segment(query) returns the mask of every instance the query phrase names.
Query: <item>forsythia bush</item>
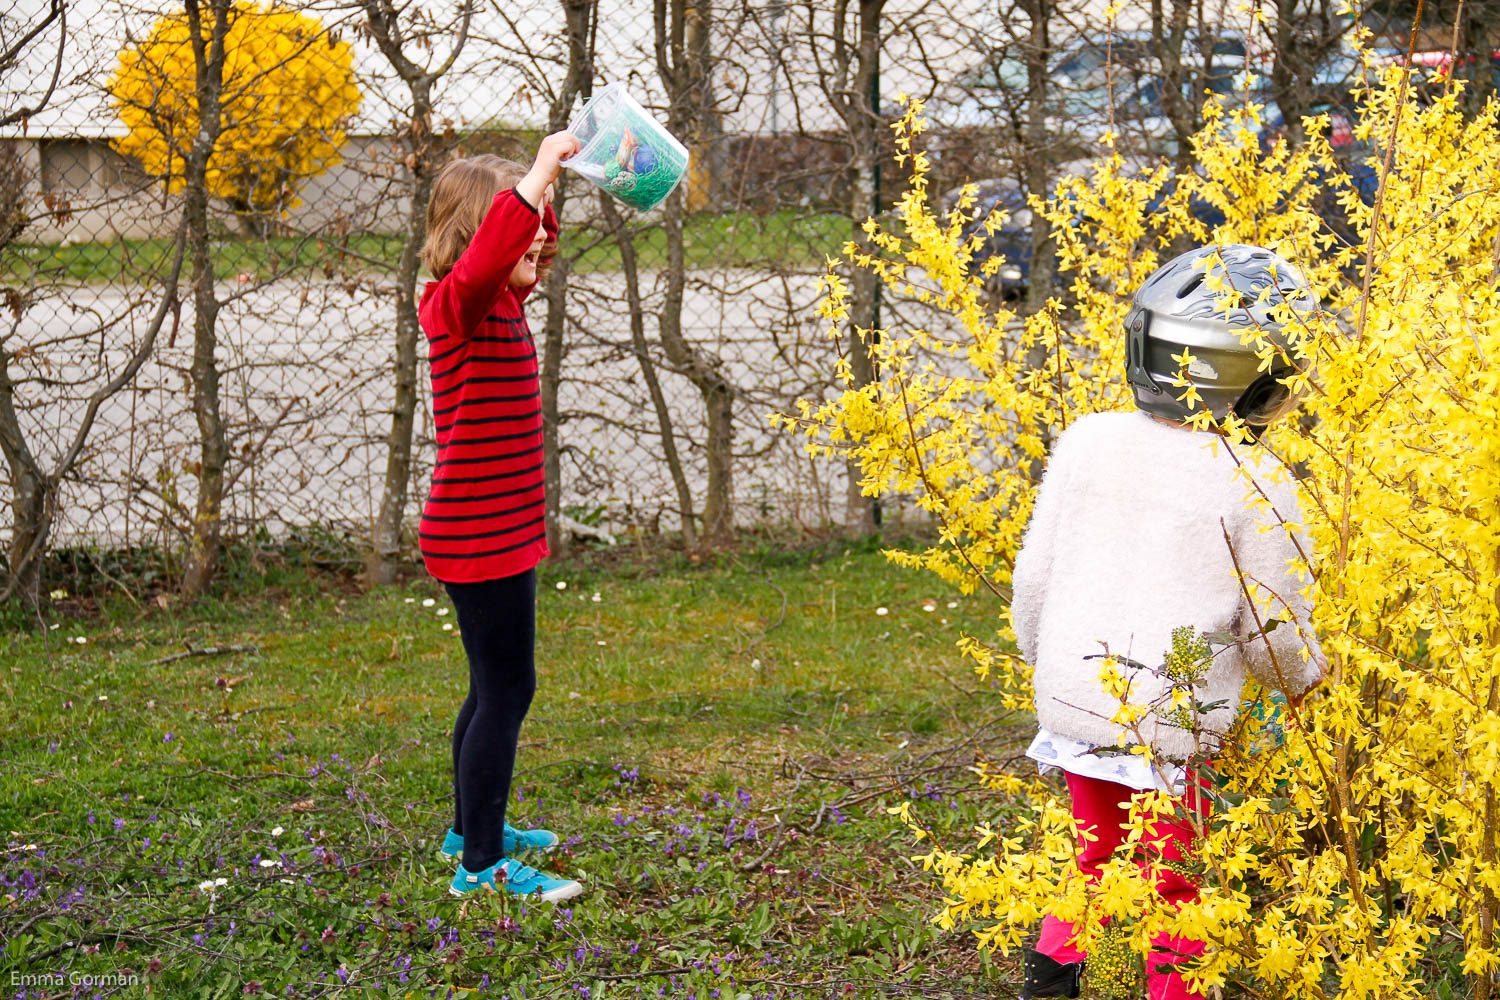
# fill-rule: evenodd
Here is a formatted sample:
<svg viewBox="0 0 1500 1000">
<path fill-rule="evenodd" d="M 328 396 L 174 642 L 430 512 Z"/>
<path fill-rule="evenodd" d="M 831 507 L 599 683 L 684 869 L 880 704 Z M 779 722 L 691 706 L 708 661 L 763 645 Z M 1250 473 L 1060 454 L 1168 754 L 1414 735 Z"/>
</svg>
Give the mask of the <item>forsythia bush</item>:
<svg viewBox="0 0 1500 1000">
<path fill-rule="evenodd" d="M 857 460 L 866 494 L 911 493 L 941 526 L 941 542 L 924 553 L 888 553 L 895 561 L 930 570 L 968 593 L 986 587 L 1003 601 L 1048 442 L 1081 413 L 1132 406 L 1123 373 L 1123 322 L 1133 290 L 1181 246 L 1214 241 L 1263 243 L 1302 267 L 1324 303 L 1302 334 L 1306 419 L 1275 424 L 1265 443 L 1301 479 L 1318 630 L 1331 667 L 1328 682 L 1299 709 L 1243 712 L 1238 735 L 1214 762 L 1221 784 L 1190 864 L 1202 898 L 1176 911 L 1162 906 L 1135 862 L 1117 856 L 1096 886 L 1085 884 L 1074 865 L 1075 827 L 1055 784 L 980 767 L 1008 819 L 977 831 L 976 843 L 935 845 L 920 861 L 940 875 L 946 896 L 937 922 L 974 929 L 982 946 L 1012 950 L 1046 912 L 1071 920 L 1112 919 L 1085 941 L 1106 959 L 1123 944 L 1140 956 L 1161 931 L 1209 943 L 1189 978 L 1263 997 L 1488 997 L 1500 960 L 1496 937 L 1500 903 L 1500 150 L 1496 103 L 1466 120 L 1454 92 L 1419 105 L 1395 69 L 1360 96 L 1357 132 L 1384 181 L 1373 208 L 1361 201 L 1324 137 L 1326 122 L 1308 121 L 1306 142 L 1264 152 L 1245 127 L 1257 110 L 1210 106 L 1195 145 L 1196 171 L 1131 173 L 1118 156 L 1101 161 L 1090 175 L 1066 179 L 1039 210 L 1053 227 L 1067 292 L 1024 320 L 988 302 L 970 262 L 984 232 L 973 238 L 972 195 L 941 216 L 929 205 L 919 103 L 894 128 L 912 177 L 891 230 L 868 222 L 872 253 L 847 245 L 848 262 L 875 272 L 919 325 L 860 332 L 878 359 L 878 380 L 859 387 L 841 365 L 842 391 L 772 420 L 807 435 L 809 450 Z M 1011 706 L 1030 706 L 1027 673 L 1006 626 L 990 637 L 964 636 L 959 645 Z M 849 323 L 849 286 L 831 267 L 820 311 L 837 337 Z M 1333 193 L 1358 239 L 1344 244 L 1316 210 Z M 1134 835 L 1169 798 L 1140 795 Z M 1227 220 L 1210 233 L 1192 208 L 1213 204 Z M 919 812 L 900 810 L 922 839 Z"/>
<path fill-rule="evenodd" d="M 337 163 L 347 124 L 362 101 L 354 79 L 351 46 L 330 36 L 316 19 L 274 3 L 264 6 L 242 0 L 233 5 L 224 46 L 222 133 L 208 159 L 208 192 L 245 214 L 283 212 L 299 203 L 294 193 L 299 183 Z M 109 89 L 129 133 L 113 142 L 117 152 L 137 158 L 147 173 L 162 180 L 171 192 L 182 190 L 183 164 L 200 128 L 195 62 L 189 21 L 183 11 L 163 15 L 143 40 L 124 49 Z M 212 12 L 204 11 L 201 31 L 208 46 L 213 22 Z"/>
</svg>

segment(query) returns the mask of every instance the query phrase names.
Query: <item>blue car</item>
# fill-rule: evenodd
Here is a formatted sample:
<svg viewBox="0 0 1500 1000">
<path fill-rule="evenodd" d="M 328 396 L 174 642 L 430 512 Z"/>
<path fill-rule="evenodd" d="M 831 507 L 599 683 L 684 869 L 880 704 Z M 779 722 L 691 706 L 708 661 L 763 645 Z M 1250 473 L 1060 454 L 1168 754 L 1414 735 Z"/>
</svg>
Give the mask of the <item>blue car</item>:
<svg viewBox="0 0 1500 1000">
<path fill-rule="evenodd" d="M 971 273 L 978 274 L 983 263 L 997 256 L 1005 259 L 995 274 L 984 279 L 986 289 L 995 299 L 1008 300 L 1025 297 L 1031 270 L 1031 249 L 1033 214 L 1021 185 L 1012 178 L 993 178 L 974 182 L 978 190 L 975 205 L 969 212 L 975 219 L 965 227 L 963 235 L 967 239 L 982 231 L 984 220 L 995 210 L 1002 209 L 1008 213 L 1006 220 L 988 237 L 975 253 L 970 265 Z M 939 211 L 946 212 L 956 204 L 962 189 L 956 188 L 944 194 L 938 204 Z"/>
</svg>

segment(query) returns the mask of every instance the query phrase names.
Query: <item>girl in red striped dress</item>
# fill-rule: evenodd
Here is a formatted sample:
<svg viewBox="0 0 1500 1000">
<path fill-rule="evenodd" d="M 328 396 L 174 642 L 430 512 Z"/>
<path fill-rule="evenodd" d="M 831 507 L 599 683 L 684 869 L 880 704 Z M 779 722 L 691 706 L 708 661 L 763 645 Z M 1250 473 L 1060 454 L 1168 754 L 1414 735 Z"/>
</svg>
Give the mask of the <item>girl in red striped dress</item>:
<svg viewBox="0 0 1500 1000">
<path fill-rule="evenodd" d="M 461 860 L 450 889 L 456 896 L 487 888 L 558 901 L 581 893 L 579 882 L 549 877 L 522 863 L 517 856 L 552 849 L 559 839 L 549 831 L 516 829 L 504 821 L 519 734 L 537 685 L 534 665 L 536 566 L 546 555 L 541 399 L 535 346 L 522 306 L 556 253 L 558 225 L 549 203 L 561 161 L 579 150 L 577 139 L 564 131 L 543 139 L 531 169 L 491 155 L 454 159 L 438 173 L 429 205 L 423 259 L 435 279 L 425 286 L 418 313 L 428 340 L 438 454 L 420 528 L 420 547 L 429 573 L 443 583 L 455 607 L 469 667 L 469 692 L 457 716 L 453 737 L 455 814 L 441 853 Z"/>
</svg>

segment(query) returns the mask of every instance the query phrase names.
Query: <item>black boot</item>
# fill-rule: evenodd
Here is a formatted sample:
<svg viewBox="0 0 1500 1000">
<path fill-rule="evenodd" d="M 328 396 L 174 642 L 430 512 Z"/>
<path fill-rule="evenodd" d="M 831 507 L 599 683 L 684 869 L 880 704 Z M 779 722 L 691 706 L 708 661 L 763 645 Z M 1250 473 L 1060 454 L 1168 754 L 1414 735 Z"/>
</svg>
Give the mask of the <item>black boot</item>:
<svg viewBox="0 0 1500 1000">
<path fill-rule="evenodd" d="M 1084 963 L 1062 963 L 1028 948 L 1024 956 L 1024 978 L 1021 1000 L 1033 1000 L 1037 998 L 1062 997 L 1076 998 L 1080 996 L 1081 976 Z"/>
</svg>

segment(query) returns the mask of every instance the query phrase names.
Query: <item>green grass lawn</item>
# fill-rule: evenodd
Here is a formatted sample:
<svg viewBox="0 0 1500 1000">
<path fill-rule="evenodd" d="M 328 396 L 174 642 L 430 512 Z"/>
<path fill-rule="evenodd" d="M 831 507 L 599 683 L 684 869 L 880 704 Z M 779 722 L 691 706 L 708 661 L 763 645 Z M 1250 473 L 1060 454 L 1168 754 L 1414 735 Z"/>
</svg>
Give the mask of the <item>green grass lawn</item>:
<svg viewBox="0 0 1500 1000">
<path fill-rule="evenodd" d="M 944 842 L 960 846 L 1000 806 L 975 794 L 969 764 L 1020 753 L 1030 721 L 1002 714 L 952 647 L 962 629 L 988 635 L 999 609 L 983 597 L 964 598 L 867 550 L 827 549 L 810 554 L 729 558 L 714 567 L 544 563 L 539 602 L 539 692 L 524 731 L 512 818 L 558 831 L 566 842 L 548 864 L 585 882 L 586 894 L 563 906 L 447 896 L 452 867 L 435 854 L 451 815 L 449 728 L 466 686 L 464 660 L 445 596 L 427 580 L 369 595 L 309 583 L 206 604 L 191 612 L 110 606 L 54 616 L 51 630 L 0 638 L 0 682 L 9 720 L 0 737 L 0 818 L 7 844 L 0 872 L 0 984 L 20 976 L 134 974 L 139 979 L 104 995 L 181 997 L 297 995 L 578 997 L 958 997 L 1007 995 L 1017 988 L 1014 965 L 980 956 L 967 934 L 939 932 L 929 921 L 941 898 L 934 879 L 908 860 L 919 848 L 885 810 L 907 799 Z M 181 651 L 234 645 L 254 650 L 166 659 Z"/>
<path fill-rule="evenodd" d="M 854 229 L 845 216 L 785 211 L 763 215 L 743 212 L 689 216 L 684 235 L 684 253 L 687 267 L 739 267 L 820 268 L 826 255 L 837 254 Z M 215 277 L 228 280 L 246 273 L 262 280 L 279 274 L 340 273 L 365 270 L 393 271 L 405 241 L 398 235 L 356 234 L 323 239 L 313 235 L 256 240 L 234 237 L 214 241 Z M 59 244 L 15 244 L 0 251 L 0 281 L 27 283 L 39 281 L 129 282 L 163 272 L 174 244 L 168 239 L 120 240 Z M 586 273 L 619 270 L 621 260 L 618 242 L 606 232 L 585 228 L 564 233 L 563 253 L 574 256 L 573 269 Z M 667 261 L 665 233 L 658 224 L 635 223 L 631 238 L 643 269 L 663 268 Z"/>
</svg>

